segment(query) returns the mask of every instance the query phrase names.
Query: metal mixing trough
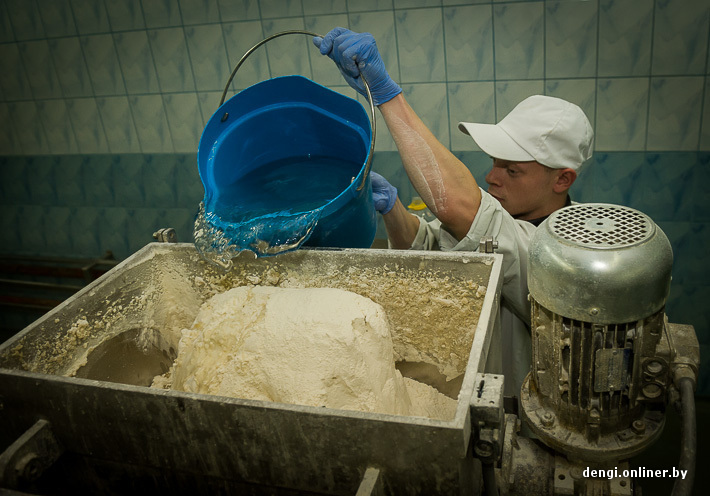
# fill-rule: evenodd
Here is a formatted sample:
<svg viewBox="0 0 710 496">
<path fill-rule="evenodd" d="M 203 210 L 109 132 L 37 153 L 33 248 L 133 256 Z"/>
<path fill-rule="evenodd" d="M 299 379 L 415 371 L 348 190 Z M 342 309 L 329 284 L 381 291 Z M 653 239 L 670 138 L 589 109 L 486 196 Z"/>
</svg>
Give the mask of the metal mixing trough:
<svg viewBox="0 0 710 496">
<path fill-rule="evenodd" d="M 238 260 L 230 273 L 222 273 L 202 260 L 191 244 L 154 243 L 146 247 L 0 346 L 0 467 L 1 487 L 33 492 L 116 494 L 134 493 L 209 494 L 362 494 L 369 481 L 383 494 L 476 494 L 481 468 L 472 454 L 470 406 L 478 387 L 476 376 L 485 370 L 498 315 L 502 256 L 493 254 L 391 251 L 387 250 L 302 250 L 267 259 Z M 167 371 L 175 357 L 181 329 L 190 326 L 201 304 L 211 295 L 246 283 L 288 287 L 337 287 L 365 295 L 383 306 L 393 326 L 393 338 L 402 373 L 432 384 L 458 400 L 455 417 L 445 420 L 330 409 L 206 395 L 149 387 L 153 377 Z"/>
</svg>

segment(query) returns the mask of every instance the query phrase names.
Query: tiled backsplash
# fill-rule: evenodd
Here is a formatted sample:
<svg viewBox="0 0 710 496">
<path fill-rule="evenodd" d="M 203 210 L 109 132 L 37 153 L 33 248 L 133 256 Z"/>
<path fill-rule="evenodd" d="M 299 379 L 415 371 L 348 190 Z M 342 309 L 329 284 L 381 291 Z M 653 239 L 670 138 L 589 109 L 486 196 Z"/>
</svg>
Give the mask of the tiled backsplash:
<svg viewBox="0 0 710 496">
<path fill-rule="evenodd" d="M 710 352 L 710 266 L 704 259 L 710 245 L 710 76 L 709 63 L 710 1 L 706 0 L 329 0 L 0 0 L 0 242 L 4 253 L 100 256 L 108 249 L 122 259 L 149 242 L 157 228 L 176 227 L 179 239 L 189 242 L 195 213 L 202 194 L 195 157 L 202 129 L 218 105 L 231 70 L 250 47 L 274 33 L 294 29 L 325 33 L 335 25 L 373 33 L 390 74 L 400 83 L 408 100 L 437 137 L 468 165 L 481 185 L 491 161 L 456 127 L 459 121 L 497 122 L 524 97 L 540 93 L 572 100 L 585 110 L 596 132 L 595 157 L 572 189 L 575 200 L 624 204 L 649 214 L 666 232 L 674 248 L 673 286 L 667 308 L 671 321 L 694 324 L 706 358 Z M 228 95 L 275 75 L 300 74 L 350 96 L 355 96 L 328 58 L 322 57 L 305 34 L 275 39 L 253 53 L 238 72 Z M 414 195 L 383 121 L 378 115 L 374 168 L 396 185 L 405 203 Z M 705 368 L 699 391 L 710 395 L 710 371 Z"/>
<path fill-rule="evenodd" d="M 708 82 L 708 27 L 710 23 L 710 2 L 697 0 L 548 0 L 544 1 L 290 0 L 1 0 L 0 7 L 0 118 L 4 131 L 0 136 L 0 155 L 194 152 L 204 123 L 217 108 L 222 91 L 237 60 L 255 43 L 276 32 L 293 29 L 324 33 L 337 25 L 374 33 L 390 74 L 401 84 L 411 104 L 443 143 L 456 151 L 477 150 L 475 144 L 456 129 L 459 120 L 496 122 L 524 97 L 537 92 L 562 97 L 581 105 L 595 126 L 597 151 L 681 151 L 710 150 L 710 86 Z M 269 77 L 297 73 L 354 97 L 329 59 L 320 55 L 306 35 L 294 35 L 271 41 L 251 55 L 235 79 L 229 94 Z M 396 149 L 383 124 L 375 149 L 391 152 Z"/>
</svg>

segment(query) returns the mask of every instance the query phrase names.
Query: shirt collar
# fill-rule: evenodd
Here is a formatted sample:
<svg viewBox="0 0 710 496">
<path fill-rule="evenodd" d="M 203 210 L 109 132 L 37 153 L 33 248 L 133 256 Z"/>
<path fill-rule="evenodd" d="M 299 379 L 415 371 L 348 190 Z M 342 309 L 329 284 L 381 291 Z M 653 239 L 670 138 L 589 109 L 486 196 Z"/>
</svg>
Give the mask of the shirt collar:
<svg viewBox="0 0 710 496">
<path fill-rule="evenodd" d="M 548 217 L 549 217 L 549 213 L 548 215 L 538 218 L 525 221 L 528 222 L 532 224 L 537 227 L 538 226 Z M 566 201 L 564 207 L 570 206 L 572 204 L 570 195 L 568 194 L 566 198 Z"/>
</svg>

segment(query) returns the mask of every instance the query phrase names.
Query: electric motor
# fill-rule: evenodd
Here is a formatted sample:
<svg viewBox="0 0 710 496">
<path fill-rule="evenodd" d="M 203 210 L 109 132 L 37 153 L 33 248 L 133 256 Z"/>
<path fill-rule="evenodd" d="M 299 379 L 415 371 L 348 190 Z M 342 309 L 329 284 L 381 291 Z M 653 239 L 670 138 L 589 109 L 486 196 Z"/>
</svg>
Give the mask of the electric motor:
<svg viewBox="0 0 710 496">
<path fill-rule="evenodd" d="M 647 215 L 627 207 L 605 204 L 581 204 L 567 207 L 552 214 L 535 232 L 529 246 L 528 281 L 531 303 L 532 368 L 521 390 L 523 413 L 533 431 L 543 442 L 573 459 L 601 462 L 629 457 L 643 450 L 660 435 L 664 422 L 665 392 L 669 382 L 670 346 L 667 334 L 664 306 L 669 292 L 673 257 L 670 243 L 661 229 Z"/>
</svg>

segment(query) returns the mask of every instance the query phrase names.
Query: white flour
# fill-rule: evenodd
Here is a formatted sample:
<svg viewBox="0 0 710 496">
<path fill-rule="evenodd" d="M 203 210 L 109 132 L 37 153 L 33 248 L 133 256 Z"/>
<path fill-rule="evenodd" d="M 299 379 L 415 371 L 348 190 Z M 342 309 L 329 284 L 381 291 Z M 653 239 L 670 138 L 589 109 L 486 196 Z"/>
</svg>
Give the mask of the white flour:
<svg viewBox="0 0 710 496">
<path fill-rule="evenodd" d="M 183 331 L 171 378 L 171 388 L 191 392 L 339 409 L 451 419 L 455 413 L 456 401 L 441 394 L 433 388 L 410 379 L 404 379 L 394 365 L 394 356 L 389 324 L 383 308 L 368 298 L 344 290 L 328 288 L 284 288 L 244 285 L 214 296 L 203 304 L 192 327 Z M 153 386 L 166 387 L 165 379 L 158 378 Z"/>
</svg>

